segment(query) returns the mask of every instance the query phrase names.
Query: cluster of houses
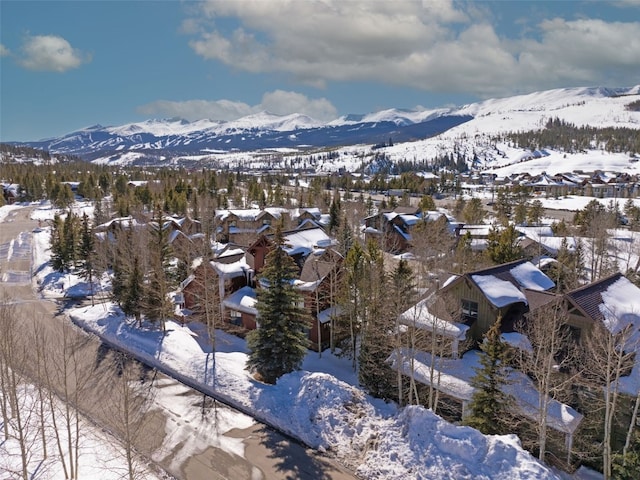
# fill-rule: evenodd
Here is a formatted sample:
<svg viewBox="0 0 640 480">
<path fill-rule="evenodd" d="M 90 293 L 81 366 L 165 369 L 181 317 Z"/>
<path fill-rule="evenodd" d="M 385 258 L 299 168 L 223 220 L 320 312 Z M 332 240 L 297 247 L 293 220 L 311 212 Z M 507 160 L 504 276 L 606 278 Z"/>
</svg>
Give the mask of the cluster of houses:
<svg viewBox="0 0 640 480">
<path fill-rule="evenodd" d="M 435 363 L 431 353 L 395 351 L 390 360 L 407 375 L 424 385 L 436 387 L 451 407 L 462 417 L 473 393 L 470 383 L 478 357 L 477 345 L 499 316 L 502 320 L 503 338 L 515 348 L 527 348 L 527 339 L 515 331 L 518 323 L 534 318 L 537 310 L 552 305 L 566 313 L 566 326 L 578 344 L 589 334 L 595 323 L 602 323 L 614 334 L 628 324 L 640 332 L 640 289 L 619 273 L 565 293 L 558 293 L 554 281 L 546 275 L 540 261 L 519 260 L 514 262 L 452 276 L 437 290 L 402 314 L 398 320 L 407 330 L 418 329 L 439 338 L 438 345 L 446 345 Z M 336 242 L 325 230 L 326 219 L 315 209 L 246 209 L 216 211 L 218 241 L 212 242 L 211 256 L 194 261 L 192 272 L 181 284 L 176 300 L 184 321 L 197 320 L 204 310 L 206 284 L 213 285 L 225 328 L 241 335 L 260 326 L 256 303 L 257 279 L 265 265 L 268 252 L 274 248 L 272 224 L 286 217 L 294 227 L 284 232 L 285 250 L 298 267 L 298 276 L 294 284 L 302 296 L 301 306 L 308 310 L 311 321 L 307 327 L 310 348 L 326 348 L 332 338 L 332 321 L 342 313 L 335 300 L 344 260 Z M 381 232 L 401 231 L 411 236 L 410 227 L 419 221 L 433 221 L 444 217 L 454 236 L 467 228 L 442 212 L 410 212 L 401 209 L 366 218 L 363 233 L 371 238 L 380 239 Z M 552 400 L 549 405 L 547 425 L 565 440 L 563 454 L 570 458 L 574 435 L 581 424 L 583 416 L 571 406 Z M 539 397 L 529 377 L 514 370 L 508 387 L 517 398 L 517 407 L 524 417 L 536 420 Z M 522 240 L 532 248 L 532 253 L 543 250 L 548 260 L 558 248 L 561 241 L 541 227 L 522 227 Z M 192 242 L 202 238 L 199 223 L 189 219 L 167 219 L 164 225 L 170 232 L 170 240 Z M 633 397 L 640 387 L 640 356 L 623 380 L 623 392 Z M 105 236 L 116 225 L 131 225 L 131 218 L 113 220 L 96 228 Z M 252 243 L 242 246 L 232 240 L 253 237 Z M 431 385 L 433 378 L 438 378 L 437 385 Z M 438 371 L 433 375 L 434 364 Z"/>
<path fill-rule="evenodd" d="M 618 172 L 605 172 L 600 169 L 590 173 L 579 171 L 551 174 L 544 172 L 535 176 L 526 172 L 514 174 L 503 177 L 499 177 L 494 174 L 483 173 L 461 174 L 461 182 L 470 186 L 492 188 L 522 186 L 532 188 L 535 195 L 542 195 L 548 197 L 557 197 L 569 195 L 591 196 L 601 198 L 636 198 L 640 192 L 640 178 L 636 175 Z"/>
</svg>

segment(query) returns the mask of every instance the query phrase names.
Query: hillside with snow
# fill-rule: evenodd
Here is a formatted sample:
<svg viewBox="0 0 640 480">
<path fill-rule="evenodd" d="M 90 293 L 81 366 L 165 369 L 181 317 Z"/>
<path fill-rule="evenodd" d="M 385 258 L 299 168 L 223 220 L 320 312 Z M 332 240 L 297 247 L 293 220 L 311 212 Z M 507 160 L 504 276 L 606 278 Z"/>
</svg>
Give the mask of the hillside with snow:
<svg viewBox="0 0 640 480">
<path fill-rule="evenodd" d="M 349 115 L 324 123 L 300 114 L 281 116 L 263 112 L 226 122 L 209 120 L 189 122 L 181 119 L 153 120 L 112 127 L 92 126 L 58 138 L 25 143 L 30 146 L 55 152 L 81 155 L 85 159 L 104 164 L 190 165 L 197 164 L 248 168 L 273 168 L 274 159 L 297 158 L 296 168 L 312 168 L 318 171 L 355 170 L 382 153 L 393 162 L 405 161 L 427 164 L 445 156 L 462 157 L 471 169 L 489 171 L 501 175 L 524 171 L 533 173 L 596 169 L 635 172 L 635 160 L 640 152 L 606 153 L 599 144 L 576 154 L 546 148 L 541 152 L 518 148 L 504 138 L 507 133 L 543 130 L 549 120 L 557 119 L 577 127 L 614 128 L 640 130 L 640 85 L 629 88 L 586 87 L 558 89 L 498 99 L 492 99 L 455 108 L 408 110 L 390 109 L 363 115 Z M 336 152 L 330 160 L 318 162 L 318 153 L 329 149 Z"/>
</svg>

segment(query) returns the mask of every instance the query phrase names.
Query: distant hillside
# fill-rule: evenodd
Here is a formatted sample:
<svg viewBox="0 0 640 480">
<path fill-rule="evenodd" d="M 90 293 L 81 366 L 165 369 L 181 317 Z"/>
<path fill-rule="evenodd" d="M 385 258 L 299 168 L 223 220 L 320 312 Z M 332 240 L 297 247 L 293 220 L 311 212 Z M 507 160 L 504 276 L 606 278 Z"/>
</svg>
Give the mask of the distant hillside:
<svg viewBox="0 0 640 480">
<path fill-rule="evenodd" d="M 75 155 L 53 154 L 45 150 L 21 144 L 17 144 L 0 143 L 0 163 L 24 163 L 47 164 L 76 161 L 82 160 Z"/>
<path fill-rule="evenodd" d="M 618 168 L 627 166 L 630 158 L 638 154 L 638 133 L 640 129 L 640 85 L 630 88 L 606 88 L 602 87 L 558 89 L 499 99 L 493 99 L 456 108 L 425 110 L 406 110 L 392 109 L 365 115 L 350 115 L 325 123 L 298 114 L 279 116 L 264 112 L 228 122 L 205 120 L 190 122 L 181 119 L 153 120 L 114 127 L 92 126 L 58 138 L 18 144 L 61 154 L 77 155 L 100 164 L 211 166 L 218 168 L 289 168 L 325 171 L 366 169 L 368 165 L 383 163 L 406 169 L 428 169 L 510 171 L 516 168 L 561 168 L 549 163 L 525 163 L 549 156 L 538 151 L 555 151 L 562 155 L 583 155 L 601 150 L 612 156 L 593 161 L 588 156 L 577 163 L 591 162 L 607 169 L 610 163 Z"/>
</svg>

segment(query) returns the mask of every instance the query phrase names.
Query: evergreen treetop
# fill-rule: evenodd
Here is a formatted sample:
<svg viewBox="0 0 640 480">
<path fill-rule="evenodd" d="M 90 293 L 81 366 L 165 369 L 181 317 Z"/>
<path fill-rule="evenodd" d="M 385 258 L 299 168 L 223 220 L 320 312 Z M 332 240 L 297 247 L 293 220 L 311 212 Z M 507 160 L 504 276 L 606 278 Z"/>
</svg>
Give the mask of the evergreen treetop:
<svg viewBox="0 0 640 480">
<path fill-rule="evenodd" d="M 273 384 L 283 375 L 299 368 L 307 352 L 307 335 L 305 329 L 308 322 L 308 313 L 301 305 L 303 298 L 292 285 L 297 275 L 297 268 L 292 258 L 283 250 L 284 238 L 282 232 L 282 227 L 278 224 L 274 237 L 275 248 L 267 254 L 264 268 L 259 280 L 261 287 L 257 292 L 258 328 L 247 335 L 247 344 L 250 350 L 247 367 L 258 375 L 262 381 Z"/>
<path fill-rule="evenodd" d="M 471 412 L 464 419 L 466 424 L 481 431 L 485 434 L 502 434 L 506 433 L 505 425 L 510 417 L 509 404 L 513 403 L 513 399 L 503 392 L 503 387 L 508 383 L 506 362 L 507 346 L 500 338 L 501 317 L 499 316 L 495 323 L 485 335 L 485 339 L 480 348 L 484 354 L 479 357 L 480 367 L 476 368 L 476 373 L 470 383 L 475 389 L 469 405 Z"/>
</svg>

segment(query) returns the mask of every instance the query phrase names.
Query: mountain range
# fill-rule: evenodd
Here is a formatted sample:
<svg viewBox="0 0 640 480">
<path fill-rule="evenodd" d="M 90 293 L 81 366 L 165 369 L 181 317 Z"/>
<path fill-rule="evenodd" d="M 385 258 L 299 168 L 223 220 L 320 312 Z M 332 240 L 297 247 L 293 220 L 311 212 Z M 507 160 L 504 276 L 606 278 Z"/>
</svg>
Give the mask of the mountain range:
<svg viewBox="0 0 640 480">
<path fill-rule="evenodd" d="M 490 139 L 508 132 L 542 129 L 549 118 L 558 118 L 577 126 L 622 127 L 640 130 L 640 85 L 629 88 L 593 87 L 558 89 L 505 98 L 488 100 L 459 107 L 416 110 L 391 109 L 364 115 L 347 115 L 329 122 L 321 122 L 300 114 L 281 116 L 263 112 L 226 122 L 210 120 L 187 121 L 179 118 L 154 120 L 109 127 L 94 125 L 57 138 L 15 144 L 46 150 L 52 153 L 77 155 L 87 160 L 102 163 L 125 163 L 168 164 L 180 160 L 188 162 L 214 158 L 219 161 L 228 158 L 266 156 L 278 152 L 282 154 L 307 154 L 321 149 L 341 147 L 353 152 L 353 146 L 383 146 L 390 155 L 413 159 L 434 157 L 454 150 L 477 154 Z"/>
</svg>

